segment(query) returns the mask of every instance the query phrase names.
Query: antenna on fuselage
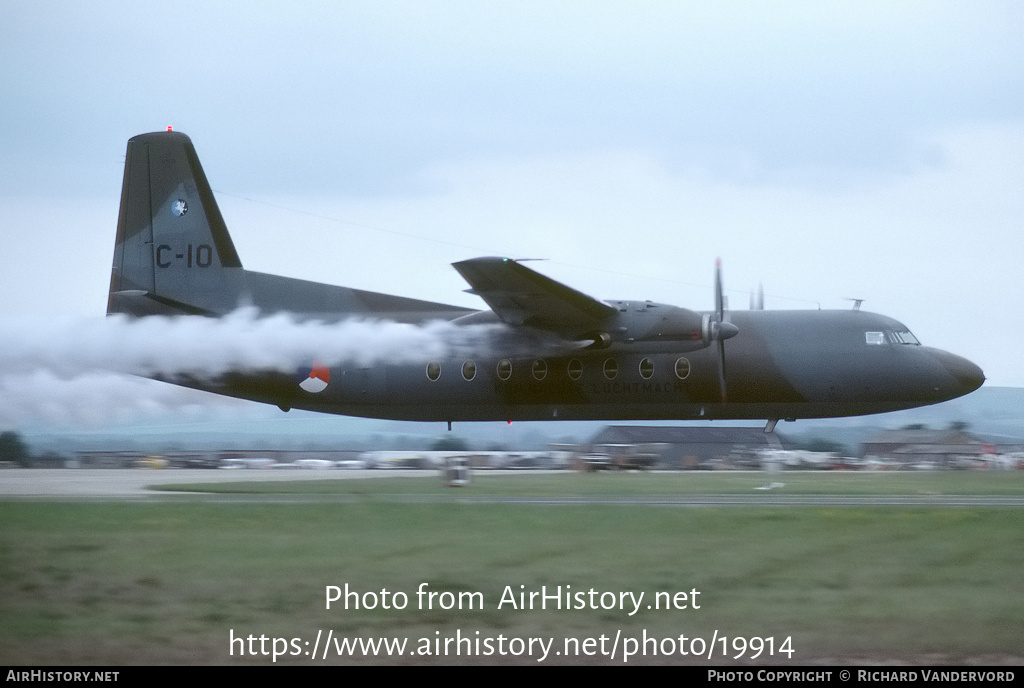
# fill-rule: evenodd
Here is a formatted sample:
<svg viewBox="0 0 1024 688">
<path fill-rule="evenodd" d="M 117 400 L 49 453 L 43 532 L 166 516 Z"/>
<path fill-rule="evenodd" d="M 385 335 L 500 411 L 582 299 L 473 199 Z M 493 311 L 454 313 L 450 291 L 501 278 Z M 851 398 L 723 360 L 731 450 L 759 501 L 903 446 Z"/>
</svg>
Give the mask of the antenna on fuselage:
<svg viewBox="0 0 1024 688">
<path fill-rule="evenodd" d="M 861 311 L 861 306 L 865 299 L 852 298 L 848 298 L 845 300 L 853 301 L 854 303 L 852 310 L 857 311 Z"/>
</svg>

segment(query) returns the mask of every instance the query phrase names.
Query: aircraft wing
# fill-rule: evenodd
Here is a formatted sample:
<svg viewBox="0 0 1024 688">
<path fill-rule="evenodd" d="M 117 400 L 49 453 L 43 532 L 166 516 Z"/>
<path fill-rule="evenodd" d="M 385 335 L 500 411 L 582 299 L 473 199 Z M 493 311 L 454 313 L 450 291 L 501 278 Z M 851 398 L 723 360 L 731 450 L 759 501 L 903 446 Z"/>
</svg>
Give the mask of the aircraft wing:
<svg viewBox="0 0 1024 688">
<path fill-rule="evenodd" d="M 617 312 L 615 308 L 536 272 L 511 259 L 496 257 L 484 257 L 453 263 L 454 267 L 472 287 L 467 292 L 481 296 L 504 323 L 532 327 L 554 333 L 567 338 L 580 338 Z"/>
</svg>

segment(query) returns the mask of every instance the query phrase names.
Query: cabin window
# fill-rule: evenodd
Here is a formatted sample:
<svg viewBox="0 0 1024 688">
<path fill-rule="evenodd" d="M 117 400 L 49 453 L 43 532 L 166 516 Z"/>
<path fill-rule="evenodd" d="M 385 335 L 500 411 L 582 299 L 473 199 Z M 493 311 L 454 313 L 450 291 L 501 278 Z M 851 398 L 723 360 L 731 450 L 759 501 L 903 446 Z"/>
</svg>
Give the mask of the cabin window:
<svg viewBox="0 0 1024 688">
<path fill-rule="evenodd" d="M 604 363 L 603 369 L 605 377 L 610 380 L 614 380 L 617 375 L 618 371 L 618 365 L 616 359 L 609 358 Z"/>
<path fill-rule="evenodd" d="M 866 344 L 871 345 L 884 345 L 885 341 L 884 332 L 866 332 L 865 335 Z"/>
<path fill-rule="evenodd" d="M 441 368 L 440 363 L 432 362 L 427 365 L 426 374 L 429 380 L 434 381 L 438 380 L 440 376 L 441 372 Z"/>
<path fill-rule="evenodd" d="M 462 367 L 462 375 L 465 380 L 469 381 L 475 378 L 476 372 L 476 366 L 475 362 L 471 361 L 465 361 Z"/>
<path fill-rule="evenodd" d="M 546 361 L 538 359 L 533 362 L 532 371 L 533 377 L 538 381 L 542 380 L 547 376 L 548 368 Z"/>
<path fill-rule="evenodd" d="M 571 380 L 576 381 L 581 378 L 583 370 L 582 362 L 578 359 L 573 358 L 568 362 L 567 373 Z"/>
<path fill-rule="evenodd" d="M 511 377 L 512 371 L 512 366 L 511 361 L 507 359 L 503 359 L 497 364 L 496 373 L 501 380 L 507 380 Z"/>
<path fill-rule="evenodd" d="M 680 379 L 686 379 L 690 373 L 690 363 L 686 357 L 681 357 L 676 360 L 674 368 L 676 376 Z"/>
<path fill-rule="evenodd" d="M 654 365 L 650 358 L 644 358 L 639 365 L 639 371 L 641 376 L 645 379 L 650 379 L 654 372 Z"/>
</svg>

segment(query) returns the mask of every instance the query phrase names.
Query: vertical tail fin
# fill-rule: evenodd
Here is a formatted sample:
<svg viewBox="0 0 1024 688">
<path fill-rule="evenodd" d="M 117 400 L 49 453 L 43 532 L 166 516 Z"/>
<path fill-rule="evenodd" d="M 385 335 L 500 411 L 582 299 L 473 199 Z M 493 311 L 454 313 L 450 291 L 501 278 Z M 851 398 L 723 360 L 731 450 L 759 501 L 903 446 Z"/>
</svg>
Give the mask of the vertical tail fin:
<svg viewBox="0 0 1024 688">
<path fill-rule="evenodd" d="M 190 138 L 181 133 L 168 131 L 140 135 L 130 139 L 128 144 L 107 313 L 126 313 L 133 315 L 223 312 L 237 305 L 242 266 Z"/>
<path fill-rule="evenodd" d="M 168 131 L 139 135 L 129 140 L 128 145 L 107 312 L 134 316 L 198 314 L 215 316 L 229 313 L 244 305 L 265 314 L 285 312 L 301 317 L 336 319 L 357 315 L 411 322 L 460 317 L 473 311 L 447 305 L 244 270 L 190 139 L 182 133 Z"/>
</svg>

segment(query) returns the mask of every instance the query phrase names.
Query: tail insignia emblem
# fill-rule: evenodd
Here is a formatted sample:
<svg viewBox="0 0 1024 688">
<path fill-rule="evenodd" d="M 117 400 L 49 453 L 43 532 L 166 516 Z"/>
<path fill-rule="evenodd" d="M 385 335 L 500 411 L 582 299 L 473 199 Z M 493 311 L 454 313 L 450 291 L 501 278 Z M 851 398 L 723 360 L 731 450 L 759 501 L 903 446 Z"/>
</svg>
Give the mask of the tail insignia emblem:
<svg viewBox="0 0 1024 688">
<path fill-rule="evenodd" d="M 177 199 L 172 205 L 172 211 L 174 215 L 180 217 L 185 215 L 188 210 L 188 206 L 185 200 L 181 199 Z"/>
</svg>

